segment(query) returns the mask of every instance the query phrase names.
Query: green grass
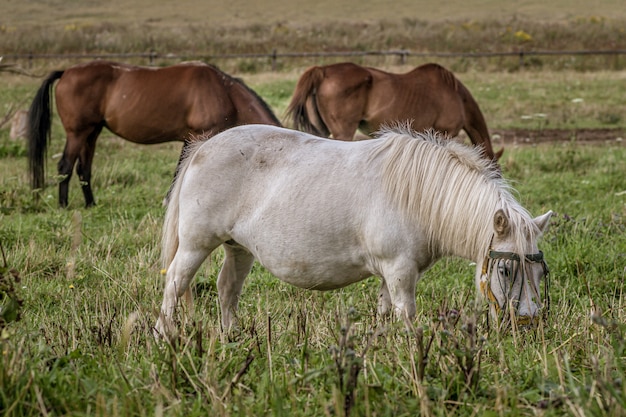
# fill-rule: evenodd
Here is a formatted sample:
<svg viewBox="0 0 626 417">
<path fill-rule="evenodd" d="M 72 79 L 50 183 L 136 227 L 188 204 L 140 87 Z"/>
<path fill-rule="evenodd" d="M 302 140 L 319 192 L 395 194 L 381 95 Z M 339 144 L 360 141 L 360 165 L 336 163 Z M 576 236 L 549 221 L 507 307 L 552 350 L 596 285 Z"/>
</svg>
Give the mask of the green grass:
<svg viewBox="0 0 626 417">
<path fill-rule="evenodd" d="M 540 331 L 500 335 L 489 330 L 481 310 L 473 310 L 473 267 L 466 260 L 444 259 L 434 266 L 417 286 L 418 317 L 411 332 L 395 322 L 383 322 L 374 315 L 379 281 L 375 277 L 341 290 L 326 293 L 301 291 L 277 280 L 257 265 L 246 282 L 240 304 L 241 331 L 232 341 L 220 332 L 215 283 L 221 255 L 218 250 L 196 276 L 196 310 L 182 328 L 181 342 L 174 347 L 156 344 L 149 334 L 163 293 L 158 257 L 163 197 L 169 186 L 180 145 L 137 146 L 118 139 L 102 138 L 98 145 L 94 183 L 97 207 L 85 211 L 77 182 L 72 181 L 69 210 L 57 209 L 53 159 L 48 169 L 48 185 L 37 205 L 30 196 L 21 147 L 3 140 L 3 146 L 19 149 L 0 159 L 3 175 L 0 181 L 0 238 L 9 266 L 20 274 L 16 292 L 23 301 L 21 319 L 4 326 L 0 340 L 0 407 L 5 415 L 187 415 L 346 415 L 346 400 L 351 415 L 391 416 L 408 415 L 536 415 L 626 415 L 624 316 L 626 305 L 623 294 L 626 261 L 625 148 L 620 145 L 584 146 L 573 143 L 508 148 L 503 164 L 504 175 L 515 183 L 521 202 L 535 215 L 552 208 L 556 213 L 541 246 L 551 270 L 551 318 Z M 273 101 L 282 102 L 286 92 L 262 86 Z M 55 125 L 53 152 L 62 146 L 61 133 Z"/>
</svg>

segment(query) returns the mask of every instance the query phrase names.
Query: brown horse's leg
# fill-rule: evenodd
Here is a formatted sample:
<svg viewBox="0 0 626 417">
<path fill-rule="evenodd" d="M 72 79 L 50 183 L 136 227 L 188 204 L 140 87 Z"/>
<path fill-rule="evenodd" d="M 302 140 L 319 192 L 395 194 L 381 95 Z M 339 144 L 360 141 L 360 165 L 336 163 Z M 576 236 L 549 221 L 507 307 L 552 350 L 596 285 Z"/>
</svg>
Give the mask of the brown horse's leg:
<svg viewBox="0 0 626 417">
<path fill-rule="evenodd" d="M 333 123 L 333 127 L 329 129 L 332 133 L 332 138 L 338 140 L 346 141 L 350 141 L 354 140 L 354 137 L 359 123 L 345 123 L 341 125 L 334 125 Z"/>
<path fill-rule="evenodd" d="M 362 102 L 359 102 L 354 105 L 349 105 L 338 100 L 328 100 L 326 105 L 318 105 L 325 110 L 320 114 L 324 122 L 331 134 L 333 139 L 345 141 L 352 141 L 358 128 L 363 116 Z"/>
<path fill-rule="evenodd" d="M 85 207 L 91 207 L 96 204 L 91 187 L 91 174 L 93 158 L 95 153 L 95 149 L 96 141 L 103 127 L 98 127 L 90 134 L 80 153 L 77 166 L 77 174 L 79 178 L 85 201 Z"/>
<path fill-rule="evenodd" d="M 59 205 L 63 208 L 67 207 L 68 203 L 69 184 L 71 179 L 74 165 L 78 157 L 78 151 L 75 146 L 71 144 L 68 136 L 63 154 L 57 165 L 58 174 L 60 178 L 59 187 Z"/>
<path fill-rule="evenodd" d="M 58 174 L 60 178 L 59 187 L 59 206 L 65 208 L 68 204 L 69 184 L 71 179 L 74 167 L 78 161 L 77 173 L 78 173 L 85 199 L 86 207 L 94 206 L 95 204 L 90 184 L 92 162 L 95 149 L 95 141 L 102 128 L 99 127 L 89 133 L 77 134 L 73 132 L 68 132 L 65 148 L 62 156 L 57 166 Z"/>
<path fill-rule="evenodd" d="M 320 91 L 317 98 L 317 106 L 320 112 L 320 116 L 330 132 L 333 139 L 348 141 L 354 140 L 355 133 L 364 119 L 365 111 L 365 107 L 367 100 L 367 91 L 366 86 L 360 86 L 359 90 L 352 93 L 349 98 L 346 98 L 334 93 L 333 94 L 323 95 Z"/>
</svg>

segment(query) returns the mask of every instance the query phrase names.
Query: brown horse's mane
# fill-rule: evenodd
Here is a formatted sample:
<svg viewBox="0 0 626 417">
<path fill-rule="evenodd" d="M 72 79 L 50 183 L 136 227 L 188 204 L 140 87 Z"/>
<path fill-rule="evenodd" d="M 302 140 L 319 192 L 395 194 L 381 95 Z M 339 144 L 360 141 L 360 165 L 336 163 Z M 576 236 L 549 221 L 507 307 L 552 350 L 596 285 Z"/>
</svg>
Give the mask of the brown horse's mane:
<svg viewBox="0 0 626 417">
<path fill-rule="evenodd" d="M 212 64 L 199 62 L 205 65 L 210 67 L 217 72 L 223 76 L 222 80 L 230 80 L 236 83 L 244 88 L 248 92 L 258 100 L 266 111 L 270 114 L 278 126 L 282 126 L 282 124 L 273 111 L 267 102 L 255 91 L 251 88 L 240 78 L 232 76 L 224 72 L 219 68 Z M 223 83 L 226 84 L 226 82 Z"/>
<path fill-rule="evenodd" d="M 225 85 L 227 84 L 227 80 L 231 82 L 236 83 L 241 86 L 249 93 L 257 99 L 257 100 L 263 107 L 272 117 L 278 126 L 283 126 L 267 102 L 261 97 L 240 78 L 231 76 L 220 69 L 220 68 L 213 64 L 200 61 L 185 61 L 180 64 L 189 65 L 205 66 L 210 68 L 222 76 L 223 84 Z"/>
</svg>

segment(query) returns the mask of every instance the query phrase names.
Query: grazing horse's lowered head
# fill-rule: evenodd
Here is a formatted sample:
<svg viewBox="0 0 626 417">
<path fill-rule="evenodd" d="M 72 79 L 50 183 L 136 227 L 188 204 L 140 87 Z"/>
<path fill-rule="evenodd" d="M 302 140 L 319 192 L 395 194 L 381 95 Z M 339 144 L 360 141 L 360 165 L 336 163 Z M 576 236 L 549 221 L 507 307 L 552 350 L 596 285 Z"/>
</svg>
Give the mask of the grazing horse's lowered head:
<svg viewBox="0 0 626 417">
<path fill-rule="evenodd" d="M 498 210 L 494 217 L 494 235 L 489 251 L 484 260 L 477 278 L 481 294 L 487 299 L 490 305 L 490 315 L 500 327 L 510 324 L 510 310 L 516 313 L 518 325 L 527 325 L 535 323 L 541 310 L 547 315 L 550 300 L 549 289 L 549 271 L 542 252 L 534 245 L 526 243 L 526 249 L 521 253 L 518 247 L 524 246 L 524 242 L 517 242 L 517 246 L 511 239 L 512 233 L 509 218 L 502 210 Z M 547 229 L 552 212 L 547 213 L 533 220 L 534 225 L 529 225 L 527 233 L 538 235 Z M 525 242 L 532 242 L 537 239 L 533 237 Z"/>
<path fill-rule="evenodd" d="M 163 267 L 167 270 L 163 301 L 155 330 L 160 335 L 170 335 L 174 327 L 174 317 L 179 298 L 186 294 L 193 276 L 207 257 L 221 245 L 224 250 L 224 259 L 217 283 L 223 329 L 228 329 L 235 324 L 237 307 L 244 281 L 256 260 L 277 278 L 301 288 L 312 290 L 330 290 L 346 286 L 374 275 L 382 278 L 377 308 L 380 315 L 391 313 L 410 319 L 416 315 L 415 287 L 423 273 L 444 256 L 462 257 L 476 262 L 476 286 L 492 304 L 495 319 L 501 310 L 518 316 L 521 322 L 533 321 L 542 311 L 541 283 L 548 271 L 536 243 L 548 225 L 551 212 L 535 218 L 515 200 L 508 185 L 494 166 L 478 149 L 451 141 L 431 132 L 417 133 L 407 129 L 382 131 L 377 139 L 355 142 L 335 141 L 292 130 L 264 125 L 249 125 L 232 128 L 208 140 L 193 145 L 174 184 L 164 221 L 162 240 Z"/>
</svg>

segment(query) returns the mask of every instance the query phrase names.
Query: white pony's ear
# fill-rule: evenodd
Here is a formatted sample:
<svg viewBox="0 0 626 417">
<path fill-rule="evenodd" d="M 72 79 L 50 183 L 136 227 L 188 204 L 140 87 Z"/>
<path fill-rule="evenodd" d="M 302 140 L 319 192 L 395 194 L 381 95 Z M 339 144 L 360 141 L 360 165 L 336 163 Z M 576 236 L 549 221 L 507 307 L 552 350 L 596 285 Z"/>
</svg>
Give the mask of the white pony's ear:
<svg viewBox="0 0 626 417">
<path fill-rule="evenodd" d="M 544 214 L 533 219 L 533 221 L 540 231 L 543 233 L 546 231 L 549 225 L 550 219 L 553 214 L 554 213 L 550 210 Z"/>
<path fill-rule="evenodd" d="M 509 220 L 507 216 L 503 210 L 499 209 L 494 216 L 494 230 L 497 237 L 503 238 L 509 235 L 510 229 Z"/>
</svg>

